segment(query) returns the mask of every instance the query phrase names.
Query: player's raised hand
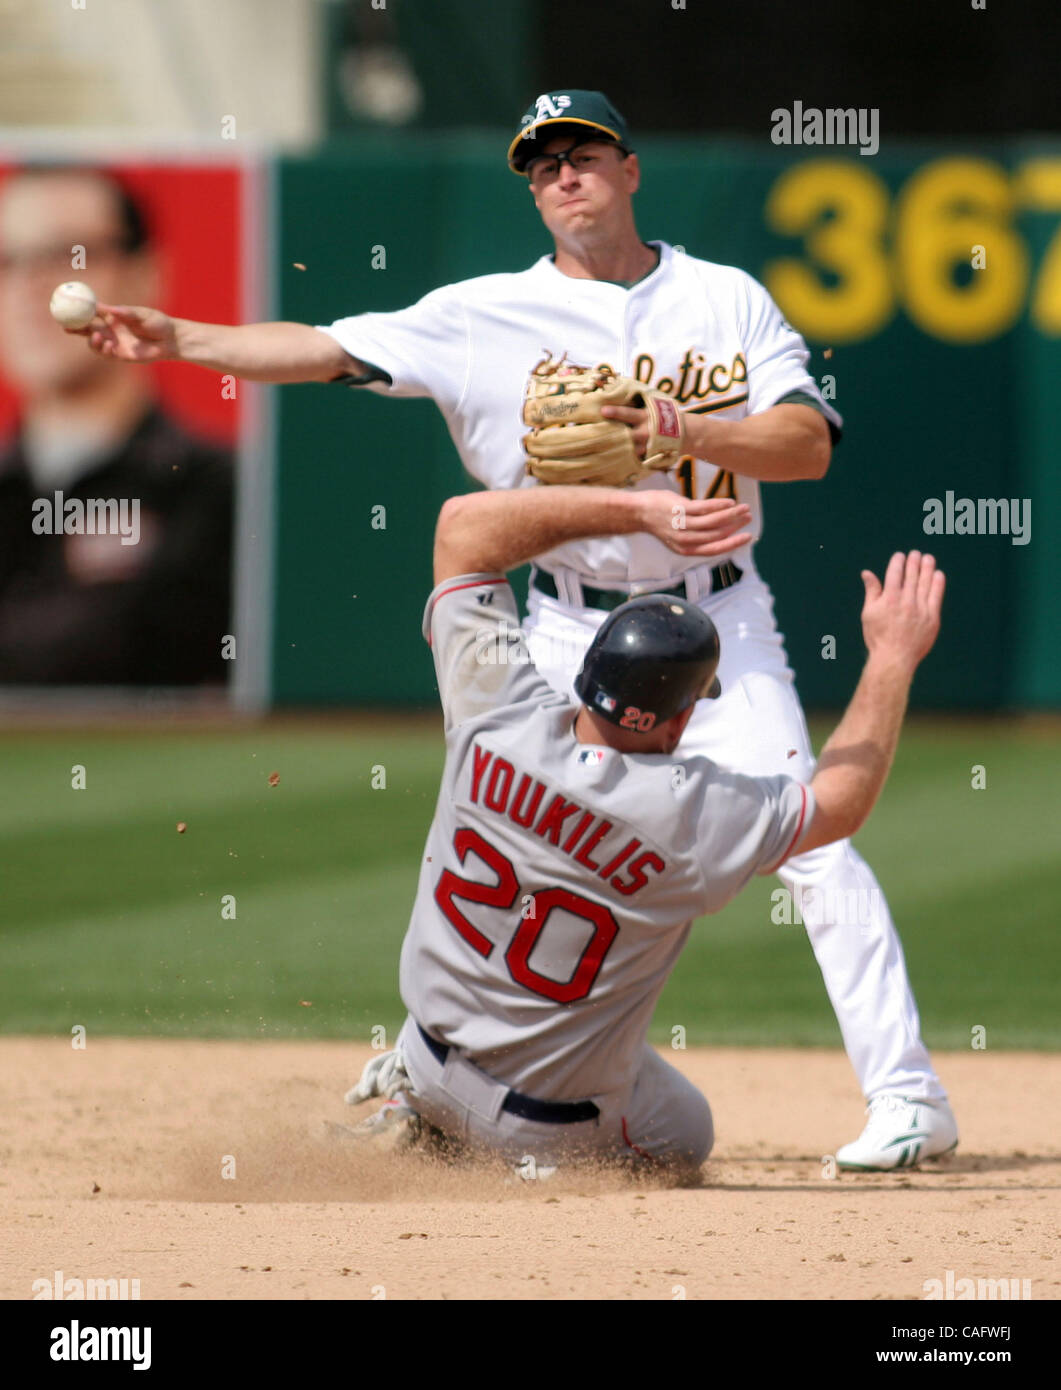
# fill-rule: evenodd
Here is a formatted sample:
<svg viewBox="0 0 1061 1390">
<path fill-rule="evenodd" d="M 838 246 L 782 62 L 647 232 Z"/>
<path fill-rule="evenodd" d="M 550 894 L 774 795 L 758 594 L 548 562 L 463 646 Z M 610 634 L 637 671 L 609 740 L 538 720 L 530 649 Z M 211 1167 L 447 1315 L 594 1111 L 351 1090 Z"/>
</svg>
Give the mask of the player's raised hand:
<svg viewBox="0 0 1061 1390">
<path fill-rule="evenodd" d="M 128 362 L 143 363 L 175 359 L 178 355 L 175 322 L 170 316 L 157 309 L 139 306 L 98 304 L 96 317 L 84 328 L 72 331 L 87 338 L 90 349 L 102 356 Z"/>
<path fill-rule="evenodd" d="M 633 494 L 643 506 L 643 529 L 654 535 L 673 551 L 681 555 L 711 557 L 730 554 L 752 540 L 751 532 L 740 529 L 750 524 L 751 512 L 747 505 L 728 499 L 708 499 L 690 500 L 664 490 L 644 490 Z"/>
<path fill-rule="evenodd" d="M 861 572 L 865 588 L 862 624 L 866 645 L 870 652 L 894 656 L 914 669 L 932 648 L 939 631 L 941 607 L 945 588 L 945 574 L 937 569 L 934 556 L 912 551 L 907 555 L 898 552 L 892 556 L 886 571 L 883 585 L 871 571 Z"/>
</svg>

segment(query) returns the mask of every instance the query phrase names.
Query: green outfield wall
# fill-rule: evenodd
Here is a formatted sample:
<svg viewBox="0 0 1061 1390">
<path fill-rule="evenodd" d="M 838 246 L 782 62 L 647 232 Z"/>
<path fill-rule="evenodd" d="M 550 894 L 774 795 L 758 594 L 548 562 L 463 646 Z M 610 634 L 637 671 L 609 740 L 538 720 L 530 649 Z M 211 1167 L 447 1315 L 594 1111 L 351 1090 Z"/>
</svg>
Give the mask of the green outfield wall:
<svg viewBox="0 0 1061 1390">
<path fill-rule="evenodd" d="M 847 699 L 861 663 L 859 569 L 883 567 L 894 548 L 931 547 L 949 574 L 944 632 L 917 679 L 913 703 L 925 708 L 1061 707 L 1061 669 L 1056 596 L 1061 585 L 1061 471 L 1058 466 L 1061 395 L 1061 144 L 1042 141 L 884 146 L 874 158 L 820 148 L 795 151 L 757 143 L 654 139 L 638 145 L 645 177 L 636 201 L 640 231 L 710 260 L 739 265 L 765 282 L 812 349 L 811 370 L 845 416 L 845 437 L 823 482 L 764 485 L 765 529 L 757 560 L 770 584 L 805 704 L 835 706 Z M 272 695 L 276 704 L 430 704 L 435 697 L 432 667 L 418 628 L 430 580 L 431 529 L 443 498 L 471 486 L 432 403 L 382 400 L 346 387 L 309 385 L 279 390 Z M 276 316 L 320 324 L 357 311 L 401 308 L 438 284 L 526 265 L 551 248 L 523 183 L 504 167 L 504 133 L 355 137 L 338 147 L 280 162 L 274 184 Z M 1017 502 L 1010 520 L 1026 534 L 924 534 L 928 499 L 938 499 L 943 525 L 962 526 L 963 503 Z M 999 526 L 1002 509 L 980 505 L 980 520 Z"/>
</svg>

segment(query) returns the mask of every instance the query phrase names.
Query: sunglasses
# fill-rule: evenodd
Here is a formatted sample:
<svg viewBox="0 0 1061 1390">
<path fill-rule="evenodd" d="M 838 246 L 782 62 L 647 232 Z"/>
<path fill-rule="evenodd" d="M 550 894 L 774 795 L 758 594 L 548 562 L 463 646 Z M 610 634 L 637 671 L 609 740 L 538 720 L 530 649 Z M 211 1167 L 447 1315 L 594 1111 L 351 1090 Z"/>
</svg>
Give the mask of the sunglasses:
<svg viewBox="0 0 1061 1390">
<path fill-rule="evenodd" d="M 568 150 L 549 155 L 535 157 L 526 163 L 525 172 L 531 183 L 551 182 L 557 178 L 565 162 L 577 173 L 587 170 L 600 158 L 600 151 L 589 152 L 581 145 L 575 145 Z M 618 150 L 624 159 L 630 153 L 616 142 L 600 142 L 586 142 L 587 143 L 599 143 Z"/>
</svg>

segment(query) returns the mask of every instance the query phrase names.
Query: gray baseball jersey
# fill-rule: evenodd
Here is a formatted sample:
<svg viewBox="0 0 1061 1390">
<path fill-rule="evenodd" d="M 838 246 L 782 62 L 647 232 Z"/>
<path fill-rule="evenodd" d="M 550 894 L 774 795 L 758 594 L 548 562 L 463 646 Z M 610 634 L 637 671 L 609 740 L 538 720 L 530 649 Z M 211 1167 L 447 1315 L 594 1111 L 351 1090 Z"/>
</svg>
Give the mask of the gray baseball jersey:
<svg viewBox="0 0 1061 1390">
<path fill-rule="evenodd" d="M 795 850 L 814 812 L 810 789 L 786 776 L 754 778 L 731 772 L 700 756 L 629 754 L 576 741 L 572 728 L 579 705 L 551 688 L 526 657 L 513 592 L 502 574 L 477 574 L 451 579 L 436 587 L 427 604 L 423 632 L 431 644 L 445 717 L 447 760 L 401 960 L 401 995 L 412 1016 L 439 1040 L 455 1046 L 496 1080 L 538 1098 L 564 1100 L 604 1095 L 627 1082 L 637 1063 L 656 1001 L 687 937 L 693 917 L 720 910 L 756 873 L 770 873 Z"/>
</svg>

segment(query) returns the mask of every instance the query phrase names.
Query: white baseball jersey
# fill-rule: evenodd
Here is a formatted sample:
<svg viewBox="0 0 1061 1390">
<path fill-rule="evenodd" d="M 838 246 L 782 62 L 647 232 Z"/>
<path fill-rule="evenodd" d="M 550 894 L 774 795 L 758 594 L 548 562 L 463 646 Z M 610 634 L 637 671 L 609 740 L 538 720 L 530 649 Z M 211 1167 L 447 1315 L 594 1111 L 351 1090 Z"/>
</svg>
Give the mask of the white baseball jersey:
<svg viewBox="0 0 1061 1390">
<path fill-rule="evenodd" d="M 576 741 L 572 728 L 579 704 L 555 692 L 525 657 L 513 592 L 503 575 L 481 574 L 449 579 L 431 593 L 424 620 L 445 713 L 447 760 L 401 960 L 401 995 L 412 1016 L 435 1037 L 458 1048 L 492 1078 L 540 1099 L 571 1100 L 606 1094 L 629 1083 L 639 1059 L 656 1001 L 686 939 L 693 917 L 720 910 L 754 874 L 771 872 L 795 850 L 814 812 L 808 787 L 784 775 L 756 779 L 722 769 L 706 758 L 622 753 Z"/>
<path fill-rule="evenodd" d="M 656 269 L 629 289 L 615 283 L 566 277 L 547 255 L 523 272 L 485 276 L 439 288 L 403 311 L 355 315 L 322 328 L 353 356 L 386 372 L 391 382 L 373 382 L 366 388 L 397 396 L 430 396 L 438 403 L 466 469 L 489 488 L 510 488 L 526 481 L 521 410 L 529 374 L 545 352 L 588 367 L 602 362 L 674 397 L 686 411 L 739 419 L 768 409 L 793 392 L 812 398 L 837 429 L 842 422 L 805 368 L 809 355 L 801 336 L 785 322 L 766 290 L 743 270 L 702 261 L 656 241 L 661 257 Z M 652 536 L 642 534 L 572 542 L 540 558 L 545 569 L 568 567 L 595 584 L 656 583 L 663 587 L 703 559 L 676 555 Z M 724 473 L 708 462 L 689 460 L 674 472 L 654 474 L 636 486 L 669 489 L 688 496 L 732 495 L 752 508 L 751 535 L 759 537 L 762 525 L 758 482 Z M 744 565 L 751 545 L 729 557 Z"/>
</svg>

